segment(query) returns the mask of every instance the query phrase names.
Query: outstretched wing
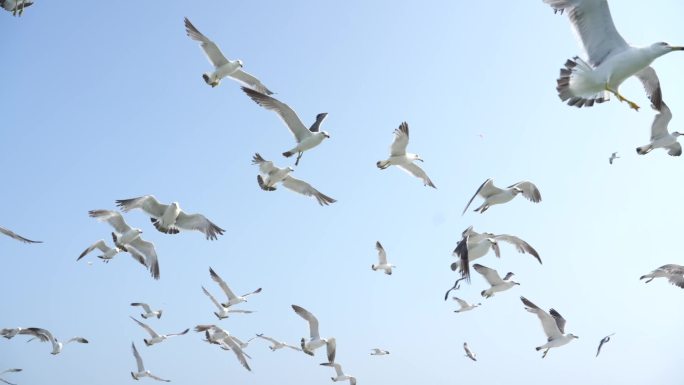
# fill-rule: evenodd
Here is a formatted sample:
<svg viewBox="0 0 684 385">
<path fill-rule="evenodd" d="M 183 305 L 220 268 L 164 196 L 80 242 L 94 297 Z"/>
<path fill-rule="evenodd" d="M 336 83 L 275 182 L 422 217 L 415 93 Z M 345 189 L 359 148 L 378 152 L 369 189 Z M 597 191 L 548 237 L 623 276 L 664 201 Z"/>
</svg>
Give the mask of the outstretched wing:
<svg viewBox="0 0 684 385">
<path fill-rule="evenodd" d="M 104 240 L 100 240 L 90 246 L 81 253 L 77 259 L 77 261 L 81 259 L 96 248 L 100 250 L 105 253 L 111 249 L 105 244 Z"/>
<path fill-rule="evenodd" d="M 25 243 L 42 243 L 42 241 L 34 241 L 23 237 L 17 234 L 10 230 L 3 227 L 0 227 L 0 233 L 4 234 L 12 238 Z"/>
<path fill-rule="evenodd" d="M 152 338 L 159 337 L 160 335 L 150 327 L 146 324 L 138 320 L 133 317 L 129 317 L 133 320 L 140 326 L 148 332 Z"/>
<path fill-rule="evenodd" d="M 89 216 L 95 218 L 100 221 L 105 221 L 111 225 L 117 232 L 121 234 L 125 233 L 132 228 L 128 225 L 127 225 L 122 216 L 119 212 L 108 210 L 89 210 Z"/>
<path fill-rule="evenodd" d="M 176 220 L 175 225 L 180 228 L 188 230 L 197 230 L 203 232 L 208 240 L 217 240 L 218 235 L 222 235 L 225 230 L 219 227 L 209 220 L 204 216 L 200 214 L 187 214 L 181 211 Z"/>
<path fill-rule="evenodd" d="M 115 201 L 116 205 L 121 208 L 124 213 L 137 208 L 141 209 L 149 215 L 155 218 L 160 218 L 164 213 L 168 206 L 157 201 L 153 195 L 147 195 L 129 199 L 117 200 Z"/>
<path fill-rule="evenodd" d="M 413 163 L 398 165 L 399 168 L 418 178 L 422 180 L 425 186 L 429 186 L 435 188 L 437 188 L 427 175 L 425 171 L 417 165 Z"/>
<path fill-rule="evenodd" d="M 197 30 L 188 18 L 184 18 L 184 22 L 187 35 L 194 40 L 200 42 L 202 48 L 210 63 L 216 68 L 220 67 L 228 63 L 227 58 L 222 53 L 217 45 Z"/>
<path fill-rule="evenodd" d="M 500 277 L 497 271 L 495 270 L 479 264 L 473 264 L 473 268 L 484 277 L 491 286 L 499 285 L 504 283 Z"/>
<path fill-rule="evenodd" d="M 552 308 L 549 313 L 554 319 L 559 330 L 563 335 L 564 333 L 564 329 L 566 322 L 566 321 L 556 310 Z"/>
<path fill-rule="evenodd" d="M 230 338 L 225 338 L 223 341 L 234 353 L 240 362 L 242 366 L 246 368 L 247 370 L 251 371 L 251 369 L 248 364 L 244 353 L 241 348 L 233 339 L 234 338 L 228 337 Z"/>
<path fill-rule="evenodd" d="M 662 101 L 660 112 L 656 114 L 652 123 L 650 140 L 653 141 L 666 136 L 669 135 L 668 128 L 669 123 L 672 118 L 672 114 L 668 106 Z"/>
<path fill-rule="evenodd" d="M 320 205 L 328 205 L 332 203 L 336 202 L 336 200 L 322 193 L 314 188 L 308 183 L 288 175 L 282 181 L 282 185 L 286 188 L 306 196 L 313 196 L 317 200 Z"/>
<path fill-rule="evenodd" d="M 558 327 L 558 324 L 555 318 L 545 311 L 541 309 L 533 303 L 524 297 L 520 296 L 521 300 L 526 307 L 524 308 L 528 311 L 537 315 L 540 320 L 542 324 L 543 329 L 545 333 L 549 339 L 559 337 L 563 335 Z"/>
<path fill-rule="evenodd" d="M 224 292 L 230 301 L 231 300 L 237 298 L 237 297 L 232 291 L 224 280 L 210 267 L 210 275 L 212 279 L 213 280 L 218 284 Z"/>
<path fill-rule="evenodd" d="M 377 242 L 376 240 L 376 249 L 378 252 L 379 265 L 380 264 L 387 264 L 387 258 L 386 253 L 383 247 L 378 240 Z"/>
<path fill-rule="evenodd" d="M 320 338 L 319 333 L 319 324 L 317 318 L 311 313 L 305 309 L 297 305 L 291 305 L 293 309 L 298 315 L 304 319 L 309 323 L 310 331 L 310 339 L 316 339 Z"/>
<path fill-rule="evenodd" d="M 524 197 L 532 202 L 537 203 L 541 201 L 541 195 L 537 187 L 532 183 L 528 181 L 522 181 L 508 187 L 509 189 L 513 188 L 517 188 L 521 190 Z"/>
<path fill-rule="evenodd" d="M 136 360 L 137 368 L 138 372 L 144 372 L 145 370 L 142 359 L 135 346 L 133 342 L 132 344 L 132 348 L 133 354 Z"/>
<path fill-rule="evenodd" d="M 402 122 L 398 128 L 394 130 L 394 140 L 390 148 L 390 156 L 402 156 L 406 154 L 406 149 L 408 144 L 409 138 L 409 128 L 407 122 Z"/>
<path fill-rule="evenodd" d="M 498 241 L 504 241 L 511 244 L 515 246 L 518 252 L 531 254 L 533 256 L 538 260 L 541 265 L 542 262 L 537 251 L 531 246 L 526 242 L 519 238 L 515 236 L 504 234 L 500 234 L 502 235 L 497 235 L 492 238 Z"/>
<path fill-rule="evenodd" d="M 486 198 L 487 196 L 494 195 L 503 191 L 493 185 L 493 179 L 489 178 L 484 182 L 482 184 L 471 198 L 464 209 L 462 215 L 464 214 L 472 202 L 478 194 Z"/>
<path fill-rule="evenodd" d="M 255 153 L 252 160 L 252 164 L 255 164 L 259 166 L 260 173 L 265 175 L 269 175 L 278 170 L 278 168 L 274 166 L 273 162 L 265 160 L 259 153 Z"/>
<path fill-rule="evenodd" d="M 129 245 L 136 250 L 141 254 L 145 256 L 145 264 L 149 269 L 154 279 L 159 279 L 160 275 L 160 271 L 158 258 L 153 244 L 151 242 L 145 241 L 140 238 L 135 238 Z M 139 260 L 139 257 L 134 254 L 133 250 L 129 250 L 134 257 Z"/>
<path fill-rule="evenodd" d="M 298 143 L 314 134 L 312 134 L 302 122 L 294 110 L 287 105 L 272 97 L 246 87 L 241 87 L 244 92 L 255 102 L 268 110 L 274 111 L 283 121 L 295 137 Z"/>
<path fill-rule="evenodd" d="M 267 95 L 271 95 L 274 93 L 266 87 L 261 81 L 252 75 L 246 72 L 241 69 L 238 69 L 233 72 L 228 75 L 228 76 L 233 78 L 257 91 L 263 94 Z"/>
</svg>

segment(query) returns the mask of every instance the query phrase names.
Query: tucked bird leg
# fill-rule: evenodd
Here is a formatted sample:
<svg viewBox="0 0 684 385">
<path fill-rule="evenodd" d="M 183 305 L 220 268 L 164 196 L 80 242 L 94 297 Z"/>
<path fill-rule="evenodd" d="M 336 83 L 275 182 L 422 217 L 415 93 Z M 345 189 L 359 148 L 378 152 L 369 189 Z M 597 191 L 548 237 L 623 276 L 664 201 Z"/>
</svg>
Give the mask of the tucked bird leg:
<svg viewBox="0 0 684 385">
<path fill-rule="evenodd" d="M 630 108 L 636 110 L 634 111 L 638 111 L 640 107 L 635 103 L 626 98 L 620 94 L 618 90 L 614 90 L 609 87 L 608 83 L 606 83 L 605 88 L 605 90 L 612 93 L 617 97 L 620 102 L 626 102 L 629 104 Z"/>
<path fill-rule="evenodd" d="M 299 152 L 295 162 L 295 166 L 297 166 L 303 154 L 303 152 Z"/>
<path fill-rule="evenodd" d="M 541 359 L 545 358 L 548 353 L 550 349 L 551 348 L 547 348 L 544 352 L 541 358 L 543 358 Z"/>
</svg>

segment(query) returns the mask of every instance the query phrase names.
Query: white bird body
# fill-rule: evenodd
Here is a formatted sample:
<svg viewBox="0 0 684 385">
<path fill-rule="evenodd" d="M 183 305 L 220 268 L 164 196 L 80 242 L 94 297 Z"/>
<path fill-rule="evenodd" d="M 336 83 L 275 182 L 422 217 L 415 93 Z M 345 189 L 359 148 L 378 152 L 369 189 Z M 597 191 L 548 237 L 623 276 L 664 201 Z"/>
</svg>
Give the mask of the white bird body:
<svg viewBox="0 0 684 385">
<path fill-rule="evenodd" d="M 373 271 L 382 270 L 388 275 L 392 275 L 392 268 L 395 268 L 396 266 L 388 262 L 386 252 L 378 240 L 376 243 L 376 248 L 378 252 L 378 256 L 379 264 L 372 264 L 371 267 Z"/>
<path fill-rule="evenodd" d="M 477 307 L 481 306 L 481 303 L 474 304 L 470 304 L 467 302 L 457 297 L 451 297 L 460 304 L 460 309 L 453 311 L 458 313 L 462 312 L 469 311 L 476 308 Z"/>
<path fill-rule="evenodd" d="M 146 319 L 152 317 L 161 318 L 163 311 L 164 310 L 152 310 L 150 306 L 148 304 L 144 303 L 139 303 L 135 302 L 137 303 L 132 303 L 129 305 L 134 306 L 138 306 L 142 307 L 145 313 L 140 314 L 142 318 Z"/>
<path fill-rule="evenodd" d="M 147 331 L 151 338 L 149 339 L 144 339 L 144 343 L 148 346 L 152 346 L 153 345 L 164 341 L 169 338 L 173 336 L 178 336 L 186 334 L 189 332 L 189 328 L 180 333 L 160 334 L 154 330 L 148 325 L 139 321 L 133 317 L 129 317 L 133 320 L 140 326 Z"/>
<path fill-rule="evenodd" d="M 170 382 L 170 380 L 166 380 L 156 376 L 149 371 L 145 369 L 142 359 L 135 346 L 132 342 L 132 349 L 136 362 L 137 368 L 137 372 L 131 372 L 131 376 L 136 380 L 139 380 L 140 378 L 147 377 L 160 381 L 166 382 Z"/>
<path fill-rule="evenodd" d="M 320 337 L 319 332 L 319 324 L 317 318 L 311 313 L 305 309 L 297 305 L 292 305 L 293 310 L 301 317 L 309 323 L 310 333 L 310 338 L 307 342 L 305 338 L 301 338 L 301 342 L 300 344 L 303 352 L 314 357 L 314 351 L 322 346 L 326 346 L 328 362 L 333 364 L 334 362 L 336 351 L 336 340 L 332 337 L 325 339 Z"/>
<path fill-rule="evenodd" d="M 398 128 L 394 130 L 394 140 L 390 147 L 390 157 L 383 161 L 376 162 L 376 166 L 381 169 L 385 169 L 393 165 L 398 167 L 411 175 L 421 179 L 425 186 L 436 187 L 424 171 L 420 167 L 413 163 L 415 161 L 423 161 L 418 154 L 408 153 L 406 151 L 409 140 L 409 128 L 407 122 L 402 122 Z"/>
<path fill-rule="evenodd" d="M 545 351 L 542 357 L 543 359 L 552 347 L 553 348 L 563 346 L 567 344 L 578 337 L 570 333 L 565 334 L 564 329 L 566 321 L 555 309 L 550 309 L 549 313 L 541 309 L 533 303 L 524 297 L 520 296 L 521 300 L 525 306 L 525 310 L 534 314 L 540 319 L 542 326 L 547 337 L 547 343 L 544 344 L 535 348 L 537 351 L 545 349 Z"/>
<path fill-rule="evenodd" d="M 375 355 L 380 356 L 385 355 L 389 355 L 390 353 L 389 351 L 380 349 L 378 348 L 373 348 L 371 353 L 369 354 L 371 355 Z"/>
<path fill-rule="evenodd" d="M 532 183 L 528 181 L 522 181 L 509 186 L 504 190 L 493 185 L 493 179 L 488 179 L 481 185 L 465 207 L 462 214 L 464 214 L 476 196 L 480 195 L 485 201 L 477 208 L 473 211 L 483 213 L 490 207 L 494 205 L 507 203 L 520 194 L 532 202 L 537 203 L 541 201 L 541 196 L 537 187 Z"/>
<path fill-rule="evenodd" d="M 18 328 L 18 332 L 15 334 L 31 335 L 37 339 L 42 342 L 50 342 L 52 345 L 52 349 L 51 354 L 55 355 L 60 353 L 65 345 L 72 342 L 76 342 L 84 344 L 88 344 L 88 340 L 82 337 L 75 337 L 70 339 L 63 343 L 55 338 L 51 332 L 45 329 L 39 328 L 31 327 L 29 328 Z"/>
<path fill-rule="evenodd" d="M 649 144 L 639 147 L 636 150 L 639 155 L 645 155 L 654 149 L 661 148 L 668 150 L 668 154 L 672 156 L 680 156 L 682 153 L 682 149 L 681 145 L 677 140 L 678 137 L 684 135 L 684 134 L 674 131 L 676 132 L 669 133 L 667 126 L 672 118 L 672 114 L 668 106 L 663 101 L 660 110 L 655 116 L 651 128 L 651 135 Z"/>
<path fill-rule="evenodd" d="M 98 256 L 103 262 L 107 262 L 114 258 L 114 256 L 123 251 L 116 246 L 113 248 L 108 247 L 104 241 L 105 240 L 100 240 L 85 250 L 77 259 L 78 261 L 91 251 L 96 248 L 103 252 L 103 254 Z"/>
<path fill-rule="evenodd" d="M 340 364 L 335 362 L 330 362 L 326 363 L 323 363 L 319 365 L 333 367 L 336 372 L 336 376 L 331 378 L 332 382 L 344 381 L 349 380 L 350 385 L 356 385 L 356 378 L 353 376 L 345 374 L 342 369 Z"/>
<path fill-rule="evenodd" d="M 491 287 L 481 292 L 481 295 L 486 298 L 492 297 L 495 293 L 505 291 L 519 284 L 511 279 L 513 277 L 513 273 L 509 272 L 502 280 L 497 271 L 479 264 L 474 264 L 473 268 L 485 278 Z"/>
</svg>

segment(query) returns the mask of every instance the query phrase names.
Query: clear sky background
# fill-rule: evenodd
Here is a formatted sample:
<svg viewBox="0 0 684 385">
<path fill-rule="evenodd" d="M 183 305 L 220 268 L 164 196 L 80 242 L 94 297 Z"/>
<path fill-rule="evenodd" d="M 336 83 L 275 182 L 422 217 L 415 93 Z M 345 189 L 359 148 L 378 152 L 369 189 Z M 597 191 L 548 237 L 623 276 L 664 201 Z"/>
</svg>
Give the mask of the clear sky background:
<svg viewBox="0 0 684 385">
<path fill-rule="evenodd" d="M 298 303 L 318 316 L 322 337 L 337 337 L 337 361 L 362 384 L 483 384 L 576 383 L 679 384 L 684 292 L 661 279 L 645 285 L 638 277 L 666 263 L 684 263 L 680 248 L 684 159 L 669 157 L 662 149 L 640 157 L 634 149 L 648 142 L 653 113 L 638 80 L 628 80 L 620 90 L 643 107 L 638 113 L 616 100 L 581 111 L 559 102 L 554 84 L 564 60 L 581 52 L 568 21 L 539 0 L 521 2 L 401 1 L 211 1 L 189 2 L 116 2 L 38 1 L 19 18 L 0 13 L 2 41 L 0 159 L 3 166 L 0 224 L 44 244 L 27 245 L 0 236 L 0 288 L 3 292 L 0 327 L 45 327 L 63 340 L 78 335 L 90 339 L 90 345 L 68 345 L 60 355 L 50 356 L 50 346 L 21 338 L 0 341 L 0 368 L 21 367 L 10 379 L 21 384 L 119 384 L 129 382 L 135 363 L 129 347 L 134 340 L 149 370 L 178 384 L 328 384 L 334 370 L 317 365 L 325 359 L 321 349 L 314 358 L 290 350 L 270 351 L 262 340 L 248 346 L 253 372 L 244 371 L 233 355 L 201 341 L 203 336 L 194 332 L 151 347 L 143 346 L 144 331 L 127 317 L 140 313 L 128 303 L 140 301 L 165 309 L 162 319 L 147 322 L 162 333 L 217 321 L 201 285 L 220 295 L 207 270 L 211 265 L 238 294 L 264 288 L 240 308 L 258 311 L 218 322 L 243 340 L 259 332 L 296 345 L 309 326 L 289 306 Z M 279 155 L 295 142 L 277 115 L 256 105 L 229 78 L 212 90 L 200 76 L 210 68 L 197 43 L 186 36 L 182 22 L 185 15 L 231 59 L 238 58 L 309 125 L 319 111 L 330 113 L 322 126 L 332 137 L 304 155 L 294 174 L 339 201 L 328 207 L 282 188 L 270 193 L 259 189 L 250 159 L 256 151 L 283 168 L 294 162 Z M 87 216 L 88 209 L 115 209 L 114 201 L 152 193 L 162 202 L 178 201 L 185 211 L 203 213 L 227 232 L 211 243 L 196 231 L 171 236 L 157 232 L 139 210 L 124 218 L 157 246 L 162 275 L 157 282 L 125 253 L 105 265 L 92 255 L 76 263 L 79 253 L 98 239 L 109 240 L 110 227 Z M 520 286 L 485 300 L 478 294 L 488 285 L 478 274 L 455 295 L 484 305 L 470 312 L 455 315 L 456 304 L 442 297 L 458 276 L 449 269 L 453 247 L 469 224 L 477 230 L 518 235 L 538 250 L 544 265 L 506 245 L 499 260 L 490 254 L 478 261 L 503 273 L 514 271 Z M 619 32 L 634 46 L 659 41 L 684 45 L 681 1 L 613 1 L 611 10 Z M 481 214 L 460 212 L 476 189 L 489 176 L 500 186 L 527 179 L 538 185 L 544 201 L 535 205 L 521 198 Z M 439 189 L 433 190 L 398 169 L 378 170 L 374 162 L 387 157 L 394 130 L 404 120 L 411 126 L 409 149 L 426 159 L 422 166 Z M 566 330 L 581 338 L 541 358 L 534 348 L 547 340 L 537 318 L 523 309 L 521 294 L 546 310 L 554 306 L 567 320 Z M 674 113 L 671 130 L 683 128 L 682 52 L 655 61 L 666 101 Z M 391 277 L 371 270 L 378 239 L 397 268 Z M 617 332 L 598 358 L 594 357 L 600 338 Z M 462 356 L 464 340 L 479 355 L 476 363 Z M 388 357 L 370 357 L 374 346 L 392 351 Z M 611 167 L 607 158 L 616 150 L 621 157 Z"/>
</svg>

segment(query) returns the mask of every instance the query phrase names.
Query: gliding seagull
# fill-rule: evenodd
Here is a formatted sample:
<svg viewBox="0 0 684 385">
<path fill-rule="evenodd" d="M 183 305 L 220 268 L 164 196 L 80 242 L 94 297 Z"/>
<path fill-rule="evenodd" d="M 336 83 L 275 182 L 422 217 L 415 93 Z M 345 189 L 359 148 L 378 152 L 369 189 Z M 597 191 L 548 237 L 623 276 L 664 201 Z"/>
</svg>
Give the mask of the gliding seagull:
<svg viewBox="0 0 684 385">
<path fill-rule="evenodd" d="M 214 87 L 219 85 L 221 80 L 226 77 L 230 77 L 263 93 L 272 94 L 272 92 L 267 88 L 255 77 L 242 70 L 243 64 L 241 60 L 232 61 L 226 58 L 215 43 L 199 32 L 189 20 L 185 17 L 184 22 L 187 35 L 194 40 L 200 42 L 202 48 L 209 61 L 214 67 L 214 71 L 205 73 L 202 76 L 206 83 Z"/>
<path fill-rule="evenodd" d="M 42 243 L 42 241 L 34 241 L 23 237 L 15 233 L 10 230 L 3 227 L 0 227 L 0 233 L 1 233 L 19 241 L 26 243 Z"/>
<path fill-rule="evenodd" d="M 261 189 L 265 191 L 272 191 L 276 190 L 275 185 L 280 182 L 286 188 L 306 196 L 314 196 L 320 205 L 328 205 L 337 201 L 336 200 L 322 193 L 314 188 L 308 183 L 288 175 L 294 170 L 291 166 L 283 169 L 273 166 L 273 162 L 265 160 L 258 152 L 253 157 L 252 164 L 258 165 L 260 172 L 264 177 L 258 174 L 257 180 Z"/>
<path fill-rule="evenodd" d="M 587 57 L 586 61 L 577 57 L 566 61 L 565 68 L 561 69 L 557 89 L 560 99 L 569 105 L 579 107 L 585 106 L 589 107 L 595 103 L 601 103 L 609 99 L 609 93 L 613 93 L 620 101 L 626 101 L 632 109 L 638 110 L 639 106 L 619 93 L 618 88 L 628 77 L 635 76 L 642 82 L 651 101 L 657 110 L 661 109 L 662 94 L 658 78 L 653 68 L 649 66 L 656 58 L 676 50 L 684 50 L 684 47 L 671 46 L 663 42 L 655 43 L 649 46 L 640 48 L 630 46 L 616 30 L 610 12 L 607 0 L 543 0 L 557 12 L 567 11 L 572 27 L 579 39 Z"/>
<path fill-rule="evenodd" d="M 641 155 L 645 155 L 654 149 L 659 148 L 667 149 L 670 156 L 680 156 L 682 153 L 682 146 L 677 140 L 678 136 L 683 136 L 684 134 L 674 131 L 676 132 L 669 133 L 667 127 L 672 117 L 672 113 L 663 100 L 662 107 L 657 115 L 655 115 L 652 125 L 651 130 L 650 144 L 636 148 L 636 152 Z M 655 109 L 653 105 L 651 106 Z"/>
<path fill-rule="evenodd" d="M 541 196 L 537 187 L 532 183 L 528 181 L 522 181 L 507 187 L 505 190 L 494 186 L 492 178 L 488 179 L 481 185 L 465 207 L 462 214 L 463 215 L 477 195 L 479 195 L 486 200 L 477 208 L 473 211 L 483 213 L 491 206 L 497 204 L 501 204 L 509 202 L 519 194 L 522 194 L 524 197 L 532 202 L 537 203 L 541 201 Z"/>
<path fill-rule="evenodd" d="M 503 280 L 500 277 L 497 271 L 495 270 L 479 264 L 474 264 L 473 268 L 485 278 L 491 287 L 481 292 L 481 295 L 486 298 L 492 297 L 495 293 L 507 290 L 515 286 L 520 284 L 510 279 L 515 275 L 511 272 L 507 273 Z"/>
<path fill-rule="evenodd" d="M 390 353 L 389 351 L 380 349 L 378 348 L 373 348 L 371 353 L 369 354 L 372 355 L 380 356 L 385 355 L 389 355 Z"/>
<path fill-rule="evenodd" d="M 378 256 L 379 262 L 378 264 L 372 264 L 371 267 L 373 271 L 384 270 L 385 274 L 390 275 L 392 274 L 392 268 L 398 267 L 387 262 L 387 256 L 385 250 L 378 240 L 376 243 L 376 248 L 378 252 Z"/>
<path fill-rule="evenodd" d="M 537 351 L 545 349 L 542 358 L 546 356 L 548 352 L 551 348 L 563 346 L 575 339 L 580 338 L 570 333 L 566 334 L 565 335 L 564 328 L 566 321 L 555 309 L 550 309 L 549 313 L 541 309 L 532 302 L 521 296 L 521 300 L 525 306 L 526 311 L 536 314 L 540 320 L 545 333 L 548 339 L 545 344 L 535 348 Z"/>
<path fill-rule="evenodd" d="M 133 320 L 150 334 L 151 339 L 143 339 L 144 343 L 148 346 L 151 346 L 157 343 L 159 343 L 173 336 L 178 336 L 187 334 L 189 332 L 189 328 L 179 333 L 162 334 L 162 336 L 155 331 L 148 325 L 132 317 L 129 317 Z"/>
<path fill-rule="evenodd" d="M 145 319 L 152 317 L 161 318 L 163 310 L 157 310 L 153 311 L 150 306 L 146 303 L 131 303 L 130 306 L 141 306 L 145 312 L 146 313 L 141 313 L 140 316 Z"/>
<path fill-rule="evenodd" d="M 203 287 L 202 288 L 203 292 L 206 294 L 218 309 L 218 312 L 214 312 L 214 313 L 220 321 L 222 319 L 228 318 L 230 313 L 240 313 L 249 314 L 254 312 L 247 310 L 231 309 L 227 308 L 229 307 L 224 307 L 221 303 L 217 301 L 215 297 Z"/>
<path fill-rule="evenodd" d="M 608 342 L 610 341 L 610 337 L 614 335 L 616 333 L 613 333 L 607 336 L 602 339 L 601 340 L 597 350 L 596 356 L 597 358 L 599 354 L 603 345 Z"/>
<path fill-rule="evenodd" d="M 466 354 L 464 355 L 474 361 L 477 361 L 475 354 L 470 350 L 466 342 L 464 342 L 463 347 Z"/>
<path fill-rule="evenodd" d="M 323 366 L 333 367 L 336 372 L 336 377 L 331 377 L 332 381 L 335 382 L 349 380 L 349 385 L 356 385 L 357 382 L 355 377 L 348 375 L 344 374 L 340 364 L 335 362 L 328 362 L 319 364 Z"/>
<path fill-rule="evenodd" d="M 105 241 L 101 239 L 90 246 L 81 253 L 77 259 L 78 261 L 95 249 L 98 249 L 104 253 L 96 257 L 99 258 L 105 263 L 109 263 L 114 257 L 116 255 L 125 251 L 120 248 L 116 246 L 114 248 L 111 248 L 106 245 Z M 146 257 L 132 247 L 126 249 L 127 252 L 138 262 L 147 267 Z M 115 245 L 117 244 L 117 237 L 115 233 L 112 233 L 112 238 Z"/>
<path fill-rule="evenodd" d="M 325 345 L 326 346 L 328 362 L 330 363 L 334 363 L 336 350 L 336 340 L 332 337 L 325 339 L 321 338 L 319 334 L 319 323 L 316 317 L 311 313 L 305 309 L 297 305 L 291 305 L 295 312 L 309 323 L 310 333 L 310 339 L 307 343 L 304 337 L 301 338 L 301 347 L 303 352 L 311 356 L 314 356 L 314 351 L 319 348 Z"/>
<path fill-rule="evenodd" d="M 149 377 L 156 380 L 166 382 L 170 382 L 170 380 L 166 380 L 161 378 L 154 375 L 148 370 L 145 369 L 142 359 L 137 350 L 133 342 L 132 347 L 133 354 L 136 360 L 137 368 L 137 372 L 131 372 L 132 379 L 138 380 L 142 377 Z"/>
<path fill-rule="evenodd" d="M 662 266 L 648 274 L 641 276 L 639 280 L 648 279 L 645 283 L 650 283 L 653 279 L 661 277 L 667 278 L 670 283 L 684 289 L 684 266 L 673 264 L 667 264 Z"/>
<path fill-rule="evenodd" d="M 24 329 L 20 327 L 17 334 L 27 335 L 31 335 L 37 339 L 42 342 L 50 342 L 52 345 L 52 350 L 51 354 L 55 355 L 60 353 L 65 345 L 72 342 L 76 342 L 84 344 L 88 344 L 88 340 L 82 337 L 75 337 L 70 339 L 63 343 L 57 340 L 48 330 L 34 327 Z"/>
<path fill-rule="evenodd" d="M 11 373 L 20 372 L 24 369 L 13 368 L 12 369 L 8 369 L 1 372 L 0 371 L 0 375 L 4 374 L 5 373 Z M 11 385 L 17 385 L 15 384 L 3 379 L 4 378 L 0 378 L 0 381 L 6 384 Z"/>
<path fill-rule="evenodd" d="M 258 288 L 252 292 L 239 296 L 235 295 L 222 278 L 210 267 L 210 275 L 212 279 L 219 285 L 226 295 L 228 299 L 228 302 L 220 304 L 226 308 L 247 301 L 246 297 L 251 295 L 256 294 L 261 292 L 262 288 Z"/>
<path fill-rule="evenodd" d="M 459 303 L 460 307 L 460 309 L 453 311 L 458 313 L 468 311 L 473 309 L 479 306 L 481 306 L 481 303 L 473 304 L 472 305 L 465 301 L 457 297 L 452 297 L 452 300 L 453 299 Z"/>
<path fill-rule="evenodd" d="M 271 344 L 273 344 L 268 347 L 273 351 L 286 347 L 290 348 L 297 351 L 303 351 L 298 347 L 296 347 L 283 342 L 278 341 L 270 337 L 265 336 L 262 334 L 257 334 L 256 336 L 267 341 L 271 342 Z"/>
<path fill-rule="evenodd" d="M 425 186 L 436 187 L 424 171 L 420 167 L 412 162 L 416 160 L 423 162 L 419 155 L 406 152 L 409 139 L 409 128 L 407 122 L 402 122 L 398 128 L 394 130 L 395 137 L 390 149 L 390 157 L 383 161 L 376 162 L 376 166 L 381 169 L 385 169 L 392 165 L 395 165 L 408 173 L 422 180 Z"/>
<path fill-rule="evenodd" d="M 319 113 L 316 117 L 315 121 L 310 128 L 306 127 L 293 109 L 286 104 L 272 97 L 245 87 L 241 88 L 254 102 L 268 110 L 274 111 L 283 121 L 294 136 L 297 142 L 296 146 L 290 150 L 281 154 L 286 157 L 290 157 L 296 153 L 298 154 L 295 162 L 295 166 L 297 165 L 304 152 L 317 146 L 325 139 L 331 136 L 325 131 L 320 131 L 320 125 L 326 117 L 328 113 Z"/>
<path fill-rule="evenodd" d="M 621 157 L 617 156 L 617 152 L 613 152 L 609 159 L 609 163 L 612 165 L 614 160 L 619 158 Z"/>
</svg>

